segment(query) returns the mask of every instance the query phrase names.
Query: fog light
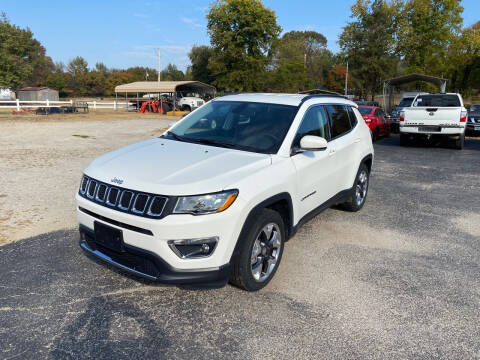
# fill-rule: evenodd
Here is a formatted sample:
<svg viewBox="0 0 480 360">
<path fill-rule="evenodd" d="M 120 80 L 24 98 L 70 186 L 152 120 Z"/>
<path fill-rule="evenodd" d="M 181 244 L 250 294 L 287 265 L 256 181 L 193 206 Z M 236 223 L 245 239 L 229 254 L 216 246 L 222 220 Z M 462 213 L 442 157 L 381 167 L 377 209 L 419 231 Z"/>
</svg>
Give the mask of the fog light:
<svg viewBox="0 0 480 360">
<path fill-rule="evenodd" d="M 168 245 L 176 255 L 183 259 L 192 258 L 198 258 L 207 257 L 211 255 L 214 251 L 218 242 L 218 237 L 211 237 L 209 238 L 186 239 L 182 240 L 172 240 L 168 241 Z"/>
</svg>

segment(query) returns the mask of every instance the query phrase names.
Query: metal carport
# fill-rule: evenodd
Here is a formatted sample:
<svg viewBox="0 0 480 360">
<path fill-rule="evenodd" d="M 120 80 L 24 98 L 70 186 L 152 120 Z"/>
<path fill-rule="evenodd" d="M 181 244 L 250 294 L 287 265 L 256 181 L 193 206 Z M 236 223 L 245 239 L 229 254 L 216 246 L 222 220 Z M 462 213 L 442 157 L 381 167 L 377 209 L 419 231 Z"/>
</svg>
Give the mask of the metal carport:
<svg viewBox="0 0 480 360">
<path fill-rule="evenodd" d="M 128 104 L 128 93 L 135 93 L 138 100 L 138 94 L 143 93 L 151 94 L 152 93 L 168 93 L 173 94 L 173 102 L 176 103 L 176 94 L 178 91 L 199 93 L 204 95 L 209 94 L 214 97 L 217 89 L 214 86 L 197 81 L 140 81 L 116 86 L 115 89 L 116 98 L 118 97 L 118 93 L 125 93 L 125 98 Z M 175 105 L 173 110 L 175 116 Z"/>
<path fill-rule="evenodd" d="M 440 88 L 440 92 L 444 93 L 446 90 L 447 79 L 421 74 L 415 73 L 410 74 L 390 79 L 384 81 L 383 90 L 383 107 L 386 113 L 391 113 L 393 100 L 393 91 L 395 87 L 403 84 L 418 81 L 423 81 L 432 83 L 436 85 Z M 386 99 L 388 96 L 388 104 Z"/>
</svg>

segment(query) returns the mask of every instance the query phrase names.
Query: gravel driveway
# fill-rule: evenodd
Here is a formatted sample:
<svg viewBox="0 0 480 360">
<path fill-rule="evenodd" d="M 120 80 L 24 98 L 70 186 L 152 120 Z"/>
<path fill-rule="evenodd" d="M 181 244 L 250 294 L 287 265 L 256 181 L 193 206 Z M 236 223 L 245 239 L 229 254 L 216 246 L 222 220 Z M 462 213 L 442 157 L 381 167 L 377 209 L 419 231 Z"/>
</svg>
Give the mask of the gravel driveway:
<svg viewBox="0 0 480 360">
<path fill-rule="evenodd" d="M 231 286 L 220 289 L 194 289 L 152 284 L 125 274 L 89 258 L 79 250 L 72 195 L 78 183 L 80 167 L 99 153 L 157 133 L 158 123 L 139 122 L 134 125 L 112 122 L 111 129 L 101 129 L 90 123 L 81 132 L 94 138 L 76 138 L 65 127 L 63 141 L 55 139 L 51 146 L 47 130 L 26 134 L 25 143 L 42 140 L 45 148 L 57 149 L 58 158 L 42 157 L 34 150 L 28 170 L 21 167 L 21 154 L 15 159 L 1 155 L 0 192 L 14 214 L 27 210 L 24 220 L 30 220 L 32 212 L 41 217 L 29 231 L 39 231 L 46 221 L 51 228 L 32 237 L 0 247 L 0 357 L 5 359 L 40 358 L 59 359 L 78 358 L 107 359 L 179 358 L 198 359 L 226 358 L 245 359 L 381 359 L 430 358 L 459 359 L 480 358 L 480 140 L 468 139 L 464 151 L 441 148 L 415 147 L 401 148 L 397 137 L 379 141 L 375 146 L 376 156 L 367 203 L 360 213 L 349 213 L 330 208 L 308 223 L 287 243 L 281 266 L 272 282 L 258 293 L 247 293 Z M 32 198 L 30 204 L 38 204 L 38 211 L 10 200 L 12 192 L 17 200 Z M 38 191 L 46 180 L 53 195 L 60 187 L 63 191 L 53 198 Z M 123 129 L 114 141 L 101 134 L 113 129 Z M 15 141 L 12 136 L 8 148 L 5 153 L 14 154 Z M 6 160 L 13 170 L 7 178 L 4 171 Z M 23 232 L 10 224 L 17 240 Z M 82 145 L 74 151 L 68 144 L 74 141 Z M 17 181 L 29 186 L 11 185 Z"/>
</svg>

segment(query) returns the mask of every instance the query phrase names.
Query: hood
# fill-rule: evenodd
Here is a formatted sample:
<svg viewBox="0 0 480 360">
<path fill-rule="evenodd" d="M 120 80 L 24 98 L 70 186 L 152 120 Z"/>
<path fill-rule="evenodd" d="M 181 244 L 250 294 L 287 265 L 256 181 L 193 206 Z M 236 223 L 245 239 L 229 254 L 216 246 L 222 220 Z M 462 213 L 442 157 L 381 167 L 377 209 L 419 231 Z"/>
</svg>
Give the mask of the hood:
<svg viewBox="0 0 480 360">
<path fill-rule="evenodd" d="M 86 175 L 107 183 L 134 190 L 166 195 L 190 195 L 221 191 L 236 183 L 239 178 L 246 177 L 259 170 L 271 164 L 271 157 L 267 154 L 261 154 L 198 144 L 177 141 L 160 138 L 156 138 L 131 145 L 100 157 L 92 162 L 85 170 Z"/>
</svg>

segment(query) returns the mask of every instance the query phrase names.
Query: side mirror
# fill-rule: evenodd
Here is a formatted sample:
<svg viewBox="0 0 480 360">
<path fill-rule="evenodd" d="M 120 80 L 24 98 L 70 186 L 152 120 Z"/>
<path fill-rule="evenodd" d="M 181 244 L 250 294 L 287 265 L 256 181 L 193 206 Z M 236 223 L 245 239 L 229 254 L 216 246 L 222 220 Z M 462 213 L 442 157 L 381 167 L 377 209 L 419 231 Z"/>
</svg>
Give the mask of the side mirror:
<svg viewBox="0 0 480 360">
<path fill-rule="evenodd" d="M 300 139 L 300 147 L 302 150 L 311 151 L 321 151 L 326 149 L 328 144 L 326 139 L 322 137 L 309 135 L 307 135 Z"/>
</svg>

